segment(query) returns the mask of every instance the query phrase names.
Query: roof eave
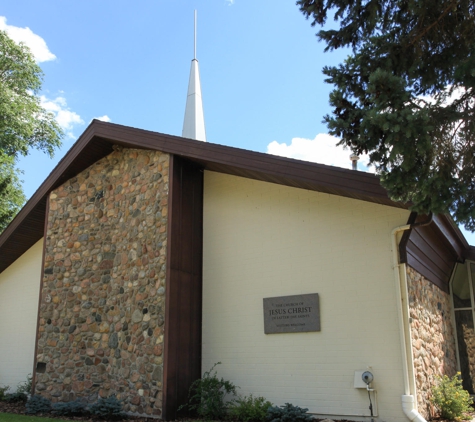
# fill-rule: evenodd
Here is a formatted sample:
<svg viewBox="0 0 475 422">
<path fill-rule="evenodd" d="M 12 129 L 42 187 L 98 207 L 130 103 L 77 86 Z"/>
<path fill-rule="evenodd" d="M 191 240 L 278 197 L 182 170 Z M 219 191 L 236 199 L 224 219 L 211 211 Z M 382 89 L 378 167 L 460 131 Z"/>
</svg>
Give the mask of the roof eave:
<svg viewBox="0 0 475 422">
<path fill-rule="evenodd" d="M 199 164 L 204 169 L 300 188 L 328 193 L 400 208 L 408 208 L 405 204 L 397 203 L 390 200 L 379 182 L 379 178 L 371 174 L 265 154 L 216 144 L 200 142 L 182 138 L 105 122 L 93 120 L 88 127 L 62 159 L 10 224 L 0 236 L 0 272 L 10 265 L 15 256 L 19 256 L 43 236 L 45 214 L 47 198 L 50 192 L 94 163 L 113 151 L 113 145 L 120 145 L 124 147 L 155 150 L 178 155 Z"/>
</svg>

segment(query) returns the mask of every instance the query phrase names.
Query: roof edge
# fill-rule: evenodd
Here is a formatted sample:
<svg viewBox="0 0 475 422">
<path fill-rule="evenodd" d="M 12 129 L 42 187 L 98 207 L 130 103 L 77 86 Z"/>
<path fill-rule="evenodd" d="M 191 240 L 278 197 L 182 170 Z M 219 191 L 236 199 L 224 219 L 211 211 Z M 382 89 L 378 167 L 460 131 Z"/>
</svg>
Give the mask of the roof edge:
<svg viewBox="0 0 475 422">
<path fill-rule="evenodd" d="M 40 238 L 40 229 L 36 228 L 35 234 L 28 233 L 32 226 L 39 226 L 41 220 L 41 237 L 43 233 L 46 199 L 51 191 L 101 158 L 112 152 L 113 145 L 119 145 L 127 148 L 150 149 L 180 156 L 200 165 L 203 169 L 310 190 L 322 192 L 399 208 L 408 208 L 407 204 L 398 203 L 390 200 L 385 189 L 381 185 L 377 175 L 288 158 L 216 144 L 197 141 L 97 120 L 93 120 L 71 148 L 60 161 L 0 236 L 0 255 L 11 250 L 9 261 L 17 255 L 27 250 L 29 244 Z M 441 216 L 439 225 L 441 232 L 461 250 L 468 248 L 468 244 L 460 231 L 449 217 Z M 0 265 L 0 272 L 10 264 Z"/>
<path fill-rule="evenodd" d="M 36 206 L 44 197 L 46 192 L 48 193 L 53 189 L 52 187 L 57 180 L 54 175 L 58 170 L 67 167 L 68 163 L 77 156 L 78 153 L 82 150 L 83 144 L 86 144 L 94 135 L 94 123 L 99 121 L 94 119 L 89 125 L 83 133 L 59 162 L 22 208 L 19 212 L 6 228 L 0 235 L 0 249 L 11 234 L 15 231 L 25 218 Z"/>
</svg>

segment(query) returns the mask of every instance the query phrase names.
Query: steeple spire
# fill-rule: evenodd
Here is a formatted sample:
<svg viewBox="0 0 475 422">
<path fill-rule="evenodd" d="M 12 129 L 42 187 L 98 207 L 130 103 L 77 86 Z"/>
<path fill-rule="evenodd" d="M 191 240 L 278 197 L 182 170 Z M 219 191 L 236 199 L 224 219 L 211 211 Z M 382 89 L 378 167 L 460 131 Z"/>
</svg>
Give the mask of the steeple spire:
<svg viewBox="0 0 475 422">
<path fill-rule="evenodd" d="M 191 67 L 186 105 L 182 136 L 188 138 L 206 142 L 206 138 L 201 90 L 198 62 L 196 58 L 196 9 L 194 15 L 194 57 L 191 63 Z"/>
</svg>

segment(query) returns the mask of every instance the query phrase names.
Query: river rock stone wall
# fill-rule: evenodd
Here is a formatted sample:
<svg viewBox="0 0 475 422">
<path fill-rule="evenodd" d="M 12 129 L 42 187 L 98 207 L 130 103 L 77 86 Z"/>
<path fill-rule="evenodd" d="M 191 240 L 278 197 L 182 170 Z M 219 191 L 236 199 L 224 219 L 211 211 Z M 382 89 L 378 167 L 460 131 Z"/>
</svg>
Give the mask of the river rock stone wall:
<svg viewBox="0 0 475 422">
<path fill-rule="evenodd" d="M 440 289 L 413 269 L 407 266 L 408 294 L 411 323 L 412 344 L 416 382 L 418 407 L 421 414 L 426 418 L 434 415 L 434 410 L 430 402 L 430 390 L 434 384 L 436 375 L 444 375 L 453 376 L 457 370 L 455 338 L 455 332 L 451 317 L 451 304 L 450 295 Z"/>
<path fill-rule="evenodd" d="M 161 415 L 162 385 L 162 360 L 164 329 L 167 228 L 168 173 L 169 155 L 157 152 L 116 148 L 114 152 L 53 191 L 50 195 L 43 284 L 41 295 L 37 361 L 36 392 L 54 401 L 69 401 L 79 398 L 89 402 L 114 394 L 125 403 L 125 411 L 156 416 Z"/>
</svg>

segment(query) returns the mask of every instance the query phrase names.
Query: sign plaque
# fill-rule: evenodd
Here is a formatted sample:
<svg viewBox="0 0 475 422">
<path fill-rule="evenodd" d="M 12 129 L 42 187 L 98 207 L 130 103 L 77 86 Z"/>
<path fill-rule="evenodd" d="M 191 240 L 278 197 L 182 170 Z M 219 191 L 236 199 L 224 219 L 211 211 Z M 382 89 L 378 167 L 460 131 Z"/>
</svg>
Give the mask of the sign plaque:
<svg viewBox="0 0 475 422">
<path fill-rule="evenodd" d="M 263 298 L 264 320 L 264 328 L 265 334 L 307 332 L 320 331 L 319 297 L 317 293 L 312 294 L 308 294 L 278 297 L 268 298 Z"/>
</svg>

